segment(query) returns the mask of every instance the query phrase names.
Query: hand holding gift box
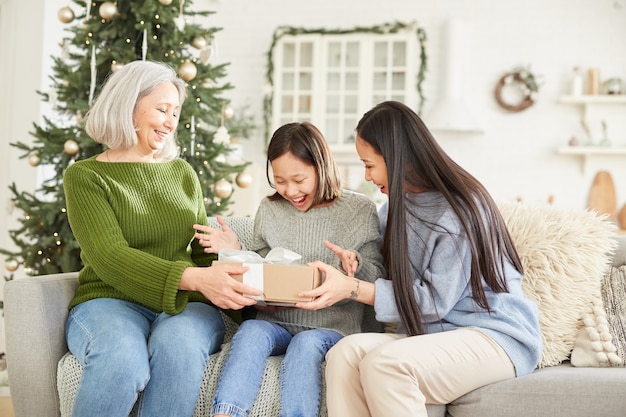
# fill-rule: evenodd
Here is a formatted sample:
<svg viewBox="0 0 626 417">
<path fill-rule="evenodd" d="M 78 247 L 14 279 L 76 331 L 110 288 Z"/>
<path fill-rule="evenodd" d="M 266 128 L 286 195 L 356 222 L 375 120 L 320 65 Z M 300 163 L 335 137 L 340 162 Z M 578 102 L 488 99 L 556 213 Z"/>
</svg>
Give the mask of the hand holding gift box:
<svg viewBox="0 0 626 417">
<path fill-rule="evenodd" d="M 248 296 L 257 300 L 257 304 L 264 305 L 292 306 L 298 302 L 312 301 L 312 298 L 298 297 L 299 293 L 315 288 L 321 284 L 321 277 L 319 271 L 313 267 L 297 264 L 302 256 L 285 248 L 274 248 L 263 258 L 255 252 L 230 249 L 221 249 L 218 255 L 218 260 L 213 264 L 226 263 L 234 263 L 248 267 L 248 271 L 241 275 L 232 275 L 233 278 L 261 291 L 262 296 Z"/>
</svg>

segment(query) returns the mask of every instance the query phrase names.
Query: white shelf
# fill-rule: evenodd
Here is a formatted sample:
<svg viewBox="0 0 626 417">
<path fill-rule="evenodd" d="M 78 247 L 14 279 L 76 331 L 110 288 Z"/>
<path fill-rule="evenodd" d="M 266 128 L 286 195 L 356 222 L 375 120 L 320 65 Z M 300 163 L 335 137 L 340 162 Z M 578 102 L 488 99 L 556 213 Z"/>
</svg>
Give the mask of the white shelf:
<svg viewBox="0 0 626 417">
<path fill-rule="evenodd" d="M 567 104 L 626 104 L 626 95 L 582 95 L 578 96 L 570 95 L 565 95 L 560 97 L 560 103 Z"/>
<path fill-rule="evenodd" d="M 565 146 L 557 149 L 557 153 L 564 155 L 569 155 L 580 156 L 582 159 L 582 169 L 583 173 L 587 173 L 588 157 L 597 156 L 626 156 L 626 147 L 614 147 L 592 146 Z"/>
<path fill-rule="evenodd" d="M 580 155 L 585 156 L 594 155 L 599 156 L 622 155 L 626 155 L 626 147 L 614 147 L 592 146 L 566 146 L 558 149 L 558 153 L 562 154 L 573 155 Z"/>
</svg>

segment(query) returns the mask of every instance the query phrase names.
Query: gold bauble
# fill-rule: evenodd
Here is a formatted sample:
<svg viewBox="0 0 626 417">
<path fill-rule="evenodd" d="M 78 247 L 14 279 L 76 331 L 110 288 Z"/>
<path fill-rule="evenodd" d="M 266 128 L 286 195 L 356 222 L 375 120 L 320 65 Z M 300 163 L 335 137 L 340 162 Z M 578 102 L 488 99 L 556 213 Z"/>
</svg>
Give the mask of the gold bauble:
<svg viewBox="0 0 626 417">
<path fill-rule="evenodd" d="M 250 174 L 246 172 L 240 172 L 236 177 L 236 184 L 241 188 L 246 188 L 251 185 L 251 184 L 253 180 L 252 176 Z"/>
<path fill-rule="evenodd" d="M 165 6 L 169 6 L 172 2 L 172 0 L 159 0 L 159 3 Z"/>
<path fill-rule="evenodd" d="M 31 166 L 35 167 L 39 165 L 41 161 L 41 160 L 38 154 L 34 153 L 33 153 L 28 156 L 28 161 Z"/>
<path fill-rule="evenodd" d="M 195 78 L 197 74 L 197 70 L 196 65 L 189 61 L 185 61 L 185 62 L 181 64 L 178 68 L 178 73 L 180 77 L 186 81 L 190 81 L 194 79 Z"/>
<path fill-rule="evenodd" d="M 113 19 L 118 13 L 117 5 L 115 3 L 107 1 L 107 2 L 102 3 L 99 8 L 99 13 L 100 15 L 103 19 L 108 21 Z"/>
<path fill-rule="evenodd" d="M 71 8 L 66 6 L 67 7 L 62 7 L 58 12 L 58 17 L 61 22 L 67 24 L 73 21 L 75 17 L 75 15 L 72 9 Z"/>
<path fill-rule="evenodd" d="M 214 185 L 213 190 L 216 196 L 221 199 L 224 199 L 230 196 L 233 190 L 232 185 L 228 181 L 224 179 L 219 179 Z"/>
<path fill-rule="evenodd" d="M 207 46 L 207 42 L 206 38 L 201 36 L 197 36 L 192 40 L 191 44 L 194 48 L 198 49 L 202 49 L 206 47 Z"/>
<path fill-rule="evenodd" d="M 68 154 L 70 155 L 74 155 L 79 152 L 79 146 L 77 142 L 71 139 L 68 139 L 64 144 L 64 151 Z"/>
<path fill-rule="evenodd" d="M 8 271 L 12 272 L 16 271 L 19 266 L 19 263 L 14 259 L 10 259 L 5 261 L 5 267 Z"/>
<path fill-rule="evenodd" d="M 234 109 L 230 106 L 226 106 L 223 111 L 225 119 L 231 119 L 234 115 Z"/>
</svg>

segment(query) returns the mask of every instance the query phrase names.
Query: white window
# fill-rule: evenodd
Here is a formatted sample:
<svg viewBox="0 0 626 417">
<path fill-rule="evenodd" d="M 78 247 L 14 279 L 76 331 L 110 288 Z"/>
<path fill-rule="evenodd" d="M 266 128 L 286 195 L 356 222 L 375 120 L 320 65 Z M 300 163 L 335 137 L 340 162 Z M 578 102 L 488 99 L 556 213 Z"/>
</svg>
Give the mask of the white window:
<svg viewBox="0 0 626 417">
<path fill-rule="evenodd" d="M 360 164 L 354 150 L 355 128 L 358 121 L 365 112 L 378 103 L 387 100 L 401 101 L 417 111 L 419 102 L 417 86 L 420 67 L 420 45 L 414 27 L 394 33 L 356 33 L 338 34 L 316 33 L 290 34 L 280 37 L 275 44 L 272 55 L 273 101 L 272 99 L 269 133 L 286 123 L 297 121 L 309 121 L 316 125 L 325 136 L 339 164 Z"/>
</svg>

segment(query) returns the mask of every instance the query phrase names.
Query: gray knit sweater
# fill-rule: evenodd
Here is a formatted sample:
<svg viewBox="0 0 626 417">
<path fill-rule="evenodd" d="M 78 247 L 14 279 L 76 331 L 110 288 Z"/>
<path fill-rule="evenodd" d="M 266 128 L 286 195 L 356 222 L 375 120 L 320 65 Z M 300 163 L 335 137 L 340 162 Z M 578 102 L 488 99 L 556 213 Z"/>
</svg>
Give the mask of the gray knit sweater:
<svg viewBox="0 0 626 417">
<path fill-rule="evenodd" d="M 326 240 L 357 253 L 359 264 L 355 276 L 369 282 L 385 276 L 380 248 L 381 238 L 378 230 L 379 222 L 375 204 L 365 196 L 348 190 L 343 190 L 342 195 L 335 203 L 327 207 L 311 209 L 307 212 L 298 211 L 290 202 L 283 199 L 277 201 L 263 200 L 255 216 L 254 235 L 250 249 L 264 256 L 273 248 L 282 247 L 298 253 L 302 256 L 302 263 L 319 260 L 341 269 L 340 261 L 335 254 L 323 245 Z M 290 308 L 273 312 L 259 311 L 257 318 L 282 324 L 287 329 L 293 333 L 312 328 L 322 328 L 334 330 L 344 335 L 360 332 L 364 308 L 363 304 L 349 300 L 344 300 L 331 307 L 314 311 Z"/>
</svg>

